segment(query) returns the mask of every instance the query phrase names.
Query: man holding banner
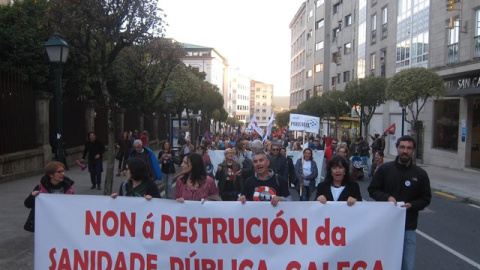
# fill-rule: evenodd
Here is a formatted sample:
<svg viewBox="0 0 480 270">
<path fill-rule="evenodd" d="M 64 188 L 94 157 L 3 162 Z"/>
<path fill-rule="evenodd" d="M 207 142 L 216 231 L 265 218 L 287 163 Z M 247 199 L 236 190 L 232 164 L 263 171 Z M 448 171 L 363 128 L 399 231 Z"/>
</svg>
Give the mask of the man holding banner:
<svg viewBox="0 0 480 270">
<path fill-rule="evenodd" d="M 261 151 L 253 155 L 253 159 L 255 174 L 246 180 L 242 189 L 241 196 L 237 199 L 244 204 L 248 201 L 270 201 L 273 206 L 277 205 L 279 201 L 287 201 L 291 200 L 287 181 L 281 176 L 268 169 L 270 162 L 265 152 Z"/>
<path fill-rule="evenodd" d="M 429 205 L 431 200 L 431 192 L 429 178 L 426 171 L 412 163 L 412 157 L 416 146 L 414 138 L 406 134 L 398 139 L 396 145 L 398 154 L 395 160 L 390 162 L 385 163 L 378 167 L 376 172 L 368 188 L 370 197 L 377 201 L 387 201 L 392 202 L 396 205 L 398 200 L 405 203 L 400 206 L 406 208 L 406 216 L 404 240 L 402 264 L 402 270 L 413 270 L 415 265 L 416 239 L 416 231 L 419 212 Z"/>
</svg>

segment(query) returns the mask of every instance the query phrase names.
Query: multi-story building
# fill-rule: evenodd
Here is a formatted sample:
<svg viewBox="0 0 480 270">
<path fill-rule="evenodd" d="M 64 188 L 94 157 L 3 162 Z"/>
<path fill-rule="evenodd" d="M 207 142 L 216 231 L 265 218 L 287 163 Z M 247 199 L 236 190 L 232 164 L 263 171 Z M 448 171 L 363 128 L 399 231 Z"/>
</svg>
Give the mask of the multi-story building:
<svg viewBox="0 0 480 270">
<path fill-rule="evenodd" d="M 419 117 L 422 127 L 417 151 L 419 158 L 423 163 L 453 168 L 480 167 L 480 74 L 480 3 L 476 1 L 447 1 L 454 4 L 449 8 L 429 0 L 375 0 L 337 1 L 307 0 L 301 5 L 290 26 L 292 35 L 291 94 L 291 108 L 295 108 L 310 96 L 335 89 L 343 89 L 349 80 L 371 75 L 390 78 L 403 69 L 414 67 L 424 67 L 436 71 L 444 80 L 448 90 L 446 95 L 439 99 L 428 100 Z M 410 132 L 410 125 L 402 120 L 402 110 L 397 103 L 390 101 L 380 107 L 371 121 L 369 129 L 364 134 L 380 133 L 394 122 L 398 127 L 405 126 L 405 135 Z M 401 135 L 401 129 L 397 128 L 397 133 L 388 140 L 386 154 L 396 155 L 396 150 L 392 139 Z M 344 24 L 351 20 L 351 30 Z M 347 55 L 350 47 L 353 53 Z M 315 72 L 317 64 L 320 72 Z"/>
<path fill-rule="evenodd" d="M 250 87 L 250 115 L 255 115 L 259 126 L 265 127 L 267 124 L 272 114 L 273 110 L 273 85 L 253 80 L 251 80 Z"/>
<path fill-rule="evenodd" d="M 250 77 L 242 72 L 239 67 L 234 67 L 230 66 L 228 74 L 228 99 L 231 104 L 228 104 L 228 108 L 227 112 L 238 120 L 247 123 L 250 119 Z"/>
<path fill-rule="evenodd" d="M 243 72 L 239 67 L 234 67 L 229 65 L 227 58 L 223 56 L 213 48 L 183 43 L 181 43 L 186 52 L 186 56 L 182 58 L 183 64 L 196 68 L 200 71 L 206 73 L 206 81 L 207 81 L 217 86 L 224 99 L 224 108 L 230 116 L 246 123 L 250 118 L 250 77 Z"/>
<path fill-rule="evenodd" d="M 181 59 L 185 65 L 195 67 L 201 72 L 206 72 L 206 81 L 216 85 L 224 98 L 224 107 L 227 113 L 229 109 L 228 106 L 232 104 L 228 99 L 228 89 L 227 85 L 228 63 L 227 59 L 216 50 L 214 48 L 182 43 L 182 45 L 186 53 L 185 57 Z"/>
</svg>

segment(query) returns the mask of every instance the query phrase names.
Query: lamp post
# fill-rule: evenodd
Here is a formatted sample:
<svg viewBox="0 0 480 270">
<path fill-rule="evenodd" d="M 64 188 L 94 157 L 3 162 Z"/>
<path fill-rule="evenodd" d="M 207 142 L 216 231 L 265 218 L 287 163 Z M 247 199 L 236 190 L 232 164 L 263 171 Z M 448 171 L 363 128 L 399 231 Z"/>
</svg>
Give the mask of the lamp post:
<svg viewBox="0 0 480 270">
<path fill-rule="evenodd" d="M 55 32 L 53 36 L 46 41 L 44 45 L 51 64 L 53 64 L 56 83 L 55 86 L 55 95 L 57 127 L 56 131 L 57 147 L 57 160 L 61 162 L 66 165 L 66 158 L 64 154 L 63 143 L 63 123 L 62 100 L 62 64 L 66 62 L 68 55 L 69 51 L 69 47 L 67 43 L 62 39 L 59 33 Z"/>
<path fill-rule="evenodd" d="M 169 91 L 168 91 L 165 96 L 167 105 L 167 115 L 168 113 L 167 119 L 168 117 L 167 130 L 168 130 L 167 139 L 170 145 L 172 146 L 171 133 L 171 118 L 170 109 L 169 107 L 172 102 L 174 97 L 174 93 Z"/>
<path fill-rule="evenodd" d="M 404 136 L 405 119 L 406 111 L 405 107 L 402 107 L 402 121 L 401 132 L 401 136 Z"/>
</svg>

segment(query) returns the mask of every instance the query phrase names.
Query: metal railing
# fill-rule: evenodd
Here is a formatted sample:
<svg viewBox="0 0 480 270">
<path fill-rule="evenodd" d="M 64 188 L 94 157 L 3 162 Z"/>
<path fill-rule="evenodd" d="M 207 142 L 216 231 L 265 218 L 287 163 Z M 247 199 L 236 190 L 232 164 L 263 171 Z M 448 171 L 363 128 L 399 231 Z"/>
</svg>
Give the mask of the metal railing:
<svg viewBox="0 0 480 270">
<path fill-rule="evenodd" d="M 455 44 L 448 45 L 447 48 L 447 64 L 453 64 L 458 62 L 458 43 L 453 43 Z"/>
</svg>

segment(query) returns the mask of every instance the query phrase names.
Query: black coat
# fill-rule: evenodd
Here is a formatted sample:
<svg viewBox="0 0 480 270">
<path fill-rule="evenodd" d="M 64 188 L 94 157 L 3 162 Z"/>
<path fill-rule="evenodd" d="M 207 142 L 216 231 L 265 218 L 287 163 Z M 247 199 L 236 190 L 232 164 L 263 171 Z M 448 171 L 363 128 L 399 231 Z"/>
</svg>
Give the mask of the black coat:
<svg viewBox="0 0 480 270">
<path fill-rule="evenodd" d="M 347 181 L 345 187 L 345 188 L 340 195 L 338 199 L 338 201 L 346 201 L 350 196 L 358 200 L 356 201 L 362 201 L 360 190 L 358 183 L 351 181 Z M 321 182 L 317 187 L 317 197 L 321 195 L 325 196 L 328 202 L 329 201 L 334 201 L 333 195 L 331 191 L 331 184 L 326 182 Z"/>
</svg>

